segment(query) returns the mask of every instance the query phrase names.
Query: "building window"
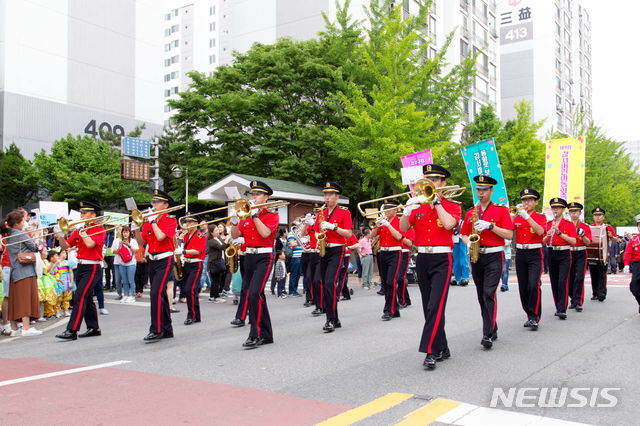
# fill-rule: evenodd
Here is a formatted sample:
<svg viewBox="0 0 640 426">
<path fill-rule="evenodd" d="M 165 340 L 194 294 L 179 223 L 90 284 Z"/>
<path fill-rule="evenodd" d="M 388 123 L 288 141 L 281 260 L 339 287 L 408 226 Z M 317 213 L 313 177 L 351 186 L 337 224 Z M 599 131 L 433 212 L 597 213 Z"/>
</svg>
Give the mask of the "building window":
<svg viewBox="0 0 640 426">
<path fill-rule="evenodd" d="M 171 57 L 171 63 L 173 64 L 179 62 L 179 55 L 175 55 Z"/>
<path fill-rule="evenodd" d="M 560 60 L 556 58 L 555 63 L 556 67 L 556 71 L 559 73 L 561 73 L 562 67 Z"/>
<path fill-rule="evenodd" d="M 211 22 L 209 25 L 209 31 L 211 32 L 215 31 L 216 27 L 216 23 L 215 22 Z"/>
<path fill-rule="evenodd" d="M 176 86 L 174 87 L 172 87 L 171 92 L 173 94 L 177 94 L 178 92 L 178 87 Z"/>
<path fill-rule="evenodd" d="M 572 112 L 572 108 L 571 104 L 569 100 L 565 100 L 565 112 L 570 115 Z"/>
<path fill-rule="evenodd" d="M 165 33 L 164 31 L 165 37 L 172 35 L 171 34 L 171 30 L 172 29 L 169 28 L 165 29 Z"/>
<path fill-rule="evenodd" d="M 557 125 L 559 129 L 561 129 L 563 125 L 563 117 L 562 113 L 557 113 Z"/>
<path fill-rule="evenodd" d="M 171 74 L 165 74 L 164 79 L 165 82 L 167 82 L 171 80 Z"/>
<path fill-rule="evenodd" d="M 167 43 L 166 45 L 165 43 L 165 52 L 167 52 L 171 50 L 171 43 Z"/>
<path fill-rule="evenodd" d="M 167 97 L 168 97 L 172 94 L 171 93 L 170 89 L 166 89 L 164 92 L 164 96 Z"/>
<path fill-rule="evenodd" d="M 216 45 L 216 39 L 210 39 L 209 42 L 209 46 L 210 48 L 214 48 Z"/>
<path fill-rule="evenodd" d="M 174 40 L 172 43 L 172 47 L 179 47 L 179 40 Z"/>
<path fill-rule="evenodd" d="M 215 6 L 211 6 L 209 9 L 209 12 L 210 16 L 215 15 L 216 11 L 216 7 Z"/>
<path fill-rule="evenodd" d="M 563 82 L 561 78 L 560 77 L 556 77 L 557 83 L 557 89 L 561 91 L 562 91 L 563 87 Z"/>
<path fill-rule="evenodd" d="M 176 24 L 171 27 L 171 32 L 174 33 L 179 31 L 179 25 Z"/>
<path fill-rule="evenodd" d="M 556 107 L 557 109 L 561 109 L 562 107 L 562 100 L 561 96 L 557 95 L 556 96 Z"/>
<path fill-rule="evenodd" d="M 164 111 L 166 112 L 170 112 L 171 111 L 171 107 L 169 105 L 165 105 L 164 107 Z"/>
<path fill-rule="evenodd" d="M 172 12 L 172 15 L 175 17 L 179 16 L 178 15 L 178 9 L 174 9 Z"/>
<path fill-rule="evenodd" d="M 554 23 L 556 24 L 556 34 L 559 38 L 561 35 L 561 27 L 559 23 L 558 22 Z"/>
<path fill-rule="evenodd" d="M 170 79 L 173 79 L 178 78 L 179 74 L 179 72 L 177 71 L 172 71 L 170 75 Z"/>
<path fill-rule="evenodd" d="M 460 53 L 463 58 L 467 57 L 469 53 L 469 47 L 467 42 L 461 39 L 460 42 Z"/>
<path fill-rule="evenodd" d="M 166 14 L 165 17 L 165 21 L 166 21 L 170 20 L 172 16 L 170 12 L 169 14 Z"/>
<path fill-rule="evenodd" d="M 209 62 L 210 64 L 214 64 L 216 61 L 216 55 L 214 54 L 215 55 L 210 55 L 209 58 Z"/>
<path fill-rule="evenodd" d="M 171 60 L 169 59 L 165 59 L 164 62 L 165 67 L 167 67 L 171 65 Z"/>
</svg>

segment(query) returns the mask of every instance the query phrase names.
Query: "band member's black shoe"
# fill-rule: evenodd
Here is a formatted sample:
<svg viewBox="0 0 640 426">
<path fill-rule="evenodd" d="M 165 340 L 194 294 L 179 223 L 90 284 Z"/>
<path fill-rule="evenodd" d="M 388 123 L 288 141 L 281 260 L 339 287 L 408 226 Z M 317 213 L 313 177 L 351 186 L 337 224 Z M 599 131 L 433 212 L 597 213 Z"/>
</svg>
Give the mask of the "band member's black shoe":
<svg viewBox="0 0 640 426">
<path fill-rule="evenodd" d="M 423 366 L 430 370 L 432 370 L 436 368 L 436 359 L 435 355 L 431 354 L 427 354 L 427 355 L 423 363 Z"/>
<path fill-rule="evenodd" d="M 495 330 L 490 337 L 491 340 L 494 341 L 498 339 L 498 337 L 497 330 Z"/>
<path fill-rule="evenodd" d="M 523 327 L 530 328 L 531 326 L 531 320 L 527 320 L 524 324 Z"/>
<path fill-rule="evenodd" d="M 597 296 L 593 296 L 589 299 L 592 300 L 598 300 L 598 297 Z"/>
<path fill-rule="evenodd" d="M 598 297 L 598 301 L 603 302 L 606 298 L 604 297 Z"/>
<path fill-rule="evenodd" d="M 166 331 L 162 333 L 162 338 L 173 338 L 174 336 L 172 331 L 168 332 L 167 333 Z"/>
<path fill-rule="evenodd" d="M 490 336 L 483 336 L 481 341 L 481 345 L 486 349 L 491 349 L 493 343 Z"/>
<path fill-rule="evenodd" d="M 230 324 L 237 327 L 241 327 L 245 325 L 245 321 L 236 318 L 230 322 Z"/>
<path fill-rule="evenodd" d="M 273 339 L 272 338 L 268 339 L 267 338 L 259 337 L 257 340 L 257 346 L 259 346 L 267 344 L 271 344 L 273 343 Z"/>
<path fill-rule="evenodd" d="M 191 319 L 187 319 L 184 321 L 184 325 L 191 325 L 195 322 Z"/>
<path fill-rule="evenodd" d="M 313 316 L 320 316 L 322 314 L 322 310 L 320 309 L 316 309 L 311 312 L 312 317 Z"/>
<path fill-rule="evenodd" d="M 333 320 L 332 323 L 335 329 L 340 328 L 341 328 L 341 324 L 340 320 Z"/>
<path fill-rule="evenodd" d="M 581 312 L 583 311 L 583 307 L 581 305 L 577 305 L 575 309 L 576 309 L 576 312 Z"/>
<path fill-rule="evenodd" d="M 64 340 L 77 340 L 77 331 L 65 330 L 64 332 L 57 335 L 54 337 Z"/>
<path fill-rule="evenodd" d="M 384 296 L 385 294 L 384 290 L 382 289 L 378 291 L 377 294 L 380 295 Z"/>
<path fill-rule="evenodd" d="M 576 307 L 577 305 L 572 303 L 572 305 L 571 303 L 568 307 L 568 309 L 576 309 Z"/>
<path fill-rule="evenodd" d="M 143 340 L 146 342 L 154 342 L 158 341 L 163 338 L 163 334 L 161 333 L 154 333 L 150 332 L 147 336 L 145 336 Z"/>
<path fill-rule="evenodd" d="M 308 301 L 304 302 L 303 306 L 306 307 L 312 306 L 313 304 L 313 302 L 311 301 Z"/>
<path fill-rule="evenodd" d="M 258 338 L 254 338 L 250 337 L 242 344 L 243 347 L 248 348 L 252 348 L 257 347 L 258 343 Z"/>
<path fill-rule="evenodd" d="M 533 320 L 530 320 L 531 324 L 531 330 L 533 331 L 537 331 L 539 326 L 537 321 Z"/>
<path fill-rule="evenodd" d="M 391 316 L 387 313 L 384 313 L 381 318 L 383 321 L 387 321 L 391 320 Z"/>
<path fill-rule="evenodd" d="M 89 328 L 83 333 L 78 335 L 78 337 L 82 338 L 87 337 L 97 336 L 101 336 L 101 330 L 99 329 L 95 329 Z"/>
<path fill-rule="evenodd" d="M 560 312 L 556 312 L 555 315 L 556 316 L 560 319 L 562 320 L 566 320 L 567 316 L 566 313 Z"/>
<path fill-rule="evenodd" d="M 323 331 L 324 331 L 327 333 L 333 332 L 335 330 L 335 326 L 334 325 L 331 321 L 327 321 L 323 327 Z"/>
<path fill-rule="evenodd" d="M 445 349 L 439 352 L 435 357 L 436 361 L 440 362 L 441 361 L 448 359 L 452 356 L 451 355 L 449 348 L 445 348 Z"/>
</svg>

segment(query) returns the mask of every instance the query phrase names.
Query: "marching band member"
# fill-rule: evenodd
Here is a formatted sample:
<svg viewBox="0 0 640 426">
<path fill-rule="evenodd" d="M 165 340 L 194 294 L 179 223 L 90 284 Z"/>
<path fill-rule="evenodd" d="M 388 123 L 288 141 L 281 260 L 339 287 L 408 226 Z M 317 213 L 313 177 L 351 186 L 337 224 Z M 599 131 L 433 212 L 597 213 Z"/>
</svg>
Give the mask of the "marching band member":
<svg viewBox="0 0 640 426">
<path fill-rule="evenodd" d="M 173 337 L 169 297 L 167 293 L 167 284 L 171 277 L 172 273 L 174 249 L 174 239 L 177 228 L 177 219 L 165 212 L 160 214 L 148 215 L 140 230 L 134 224 L 136 240 L 140 246 L 147 245 L 149 262 L 150 302 L 151 323 L 148 335 L 143 338 L 144 342 L 155 342 L 161 339 Z M 157 212 L 167 209 L 174 201 L 166 192 L 156 189 L 151 200 L 152 212 Z"/>
<path fill-rule="evenodd" d="M 185 288 L 180 290 L 186 295 L 187 307 L 187 317 L 184 323 L 186 325 L 201 322 L 201 317 L 199 300 L 200 286 L 200 281 L 203 271 L 206 252 L 207 238 L 198 228 L 192 225 L 199 223 L 195 216 L 184 218 L 184 223 L 187 228 L 192 226 L 184 237 L 182 247 L 175 250 L 175 255 L 184 255 L 184 263 L 182 284 Z"/>
<path fill-rule="evenodd" d="M 541 195 L 535 189 L 526 188 L 519 191 L 522 205 L 513 221 L 515 229 L 517 254 L 516 259 L 516 271 L 521 305 L 527 316 L 527 320 L 523 326 L 537 331 L 541 315 L 541 278 L 543 267 L 543 258 L 542 243 L 546 226 L 546 216 L 537 212 L 536 208 Z"/>
<path fill-rule="evenodd" d="M 550 200 L 550 204 L 554 218 L 553 220 L 547 223 L 547 233 L 544 239 L 545 243 L 549 243 L 549 274 L 556 311 L 555 315 L 562 320 L 567 318 L 566 312 L 569 295 L 569 274 L 571 262 L 571 255 L 570 246 L 576 243 L 577 235 L 575 226 L 570 222 L 566 220 L 562 217 L 567 204 L 564 199 L 555 197 Z"/>
<path fill-rule="evenodd" d="M 323 290 L 324 307 L 326 314 L 326 320 L 323 330 L 328 333 L 332 332 L 337 328 L 341 328 L 341 323 L 339 319 L 337 306 L 340 275 L 340 269 L 346 248 L 346 243 L 352 234 L 352 220 L 350 211 L 345 207 L 338 206 L 338 201 L 343 189 L 338 182 L 326 182 L 323 188 L 324 198 L 326 206 L 316 217 L 314 228 L 317 234 L 323 230 L 326 234 L 326 254 L 320 258 L 320 273 Z M 321 215 L 324 221 L 320 221 Z"/>
<path fill-rule="evenodd" d="M 75 340 L 79 337 L 101 336 L 101 331 L 99 327 L 96 307 L 93 301 L 93 294 L 96 284 L 102 277 L 103 248 L 105 237 L 104 227 L 100 226 L 94 226 L 93 222 L 89 221 L 84 224 L 85 228 L 91 227 L 91 229 L 75 229 L 66 240 L 60 231 L 55 234 L 62 250 L 68 250 L 72 247 L 78 247 L 78 265 L 75 273 L 76 281 L 76 290 L 74 294 L 72 313 L 66 329 L 63 333 L 56 335 L 57 338 L 65 340 Z M 79 208 L 82 220 L 93 218 L 101 215 L 101 207 L 97 204 L 86 201 L 81 201 Z M 83 319 L 87 327 L 87 331 L 77 336 Z"/>
<path fill-rule="evenodd" d="M 303 221 L 304 225 L 299 234 L 306 240 L 308 239 L 307 254 L 308 252 L 308 262 L 303 272 L 309 295 L 308 294 L 306 305 L 310 306 L 314 303 L 315 309 L 311 312 L 312 316 L 319 316 L 325 313 L 324 306 L 324 292 L 322 286 L 320 267 L 320 258 L 315 228 L 316 217 L 311 213 L 307 213 Z"/>
<path fill-rule="evenodd" d="M 274 244 L 279 222 L 279 215 L 264 208 L 251 209 L 251 216 L 241 220 L 236 215 L 231 218 L 232 227 L 231 234 L 233 238 L 243 237 L 246 245 L 243 275 L 243 288 L 248 288 L 247 300 L 251 326 L 249 336 L 243 344 L 244 348 L 253 348 L 266 344 L 273 343 L 273 336 L 270 317 L 264 293 L 265 286 L 271 272 L 274 260 Z M 252 205 L 265 204 L 273 193 L 272 189 L 262 181 L 251 181 L 249 193 Z"/>
<path fill-rule="evenodd" d="M 592 283 L 592 296 L 591 300 L 598 300 L 602 302 L 606 299 L 607 291 L 607 265 L 608 259 L 605 259 L 603 264 L 598 263 L 589 265 L 589 269 Z M 591 212 L 593 216 L 593 222 L 592 226 L 605 226 L 607 231 L 608 239 L 612 239 L 615 241 L 620 241 L 612 226 L 604 223 L 606 211 L 600 207 L 595 207 Z"/>
<path fill-rule="evenodd" d="M 624 273 L 631 273 L 630 291 L 634 296 L 639 306 L 639 314 L 640 312 L 640 214 L 635 217 L 639 233 L 632 237 L 627 244 L 627 247 L 624 254 Z"/>
<path fill-rule="evenodd" d="M 235 317 L 230 323 L 236 327 L 241 327 L 245 325 L 246 317 L 248 313 L 248 308 L 249 282 L 245 282 L 243 279 Z M 238 245 L 238 264 L 241 277 L 244 277 L 244 267 L 246 256 L 246 243 L 244 237 L 240 237 L 233 239 L 233 244 Z"/>
<path fill-rule="evenodd" d="M 423 365 L 429 369 L 434 369 L 437 361 L 449 358 L 450 354 L 445 331 L 445 311 L 453 263 L 452 259 L 453 243 L 452 235 L 461 215 L 461 206 L 443 197 L 435 196 L 431 204 L 418 204 L 416 199 L 410 199 L 407 203 L 400 221 L 400 231 L 406 232 L 412 227 L 415 231 L 415 238 L 414 242 L 418 252 L 416 263 L 416 270 L 421 296 L 425 322 L 418 351 L 426 354 Z M 447 186 L 446 179 L 452 175 L 446 168 L 436 164 L 424 166 L 424 177 L 430 179 L 436 188 Z"/>
<path fill-rule="evenodd" d="M 501 278 L 504 261 L 504 251 L 505 239 L 511 239 L 513 234 L 513 224 L 507 207 L 493 204 L 491 198 L 497 181 L 489 176 L 479 175 L 472 179 L 476 182 L 477 205 L 467 212 L 460 232 L 466 244 L 468 244 L 468 236 L 475 232 L 481 237 L 479 242 L 480 248 L 478 261 L 471 265 L 473 279 L 475 284 L 483 321 L 483 336 L 480 344 L 486 349 L 490 349 L 497 338 L 497 308 L 496 291 Z"/>
<path fill-rule="evenodd" d="M 580 221 L 580 217 L 583 209 L 583 205 L 576 202 L 568 203 L 568 208 L 572 223 L 575 225 L 577 234 L 576 243 L 571 246 L 571 263 L 569 281 L 569 288 L 570 302 L 569 309 L 574 309 L 578 312 L 583 311 L 584 291 L 584 281 L 587 265 L 587 255 L 586 246 L 591 244 L 592 233 L 590 226 Z"/>
<path fill-rule="evenodd" d="M 411 305 L 411 301 L 408 289 L 408 281 L 406 276 L 409 266 L 411 255 L 411 248 L 415 239 L 415 232 L 414 228 L 409 228 L 404 234 L 402 241 L 402 254 L 400 266 L 400 271 L 398 275 L 398 302 L 401 309 Z"/>
<path fill-rule="evenodd" d="M 382 209 L 386 210 L 384 213 L 385 218 L 378 218 L 376 222 L 377 226 L 372 230 L 372 237 L 378 236 L 380 240 L 380 246 L 378 258 L 378 265 L 381 281 L 381 285 L 384 290 L 385 302 L 381 319 L 384 321 L 388 321 L 394 318 L 400 317 L 399 306 L 397 295 L 397 285 L 402 255 L 402 244 L 403 234 L 399 231 L 400 227 L 400 220 L 397 215 L 398 201 L 394 200 L 387 200 L 382 204 Z"/>
</svg>

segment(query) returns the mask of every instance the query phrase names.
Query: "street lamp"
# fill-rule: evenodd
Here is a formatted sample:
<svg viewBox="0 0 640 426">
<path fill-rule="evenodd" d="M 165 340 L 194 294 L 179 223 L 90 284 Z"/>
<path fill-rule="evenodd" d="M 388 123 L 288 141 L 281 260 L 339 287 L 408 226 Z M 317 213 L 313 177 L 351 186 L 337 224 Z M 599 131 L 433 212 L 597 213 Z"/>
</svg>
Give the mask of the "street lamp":
<svg viewBox="0 0 640 426">
<path fill-rule="evenodd" d="M 188 190 L 189 186 L 188 175 L 188 168 L 184 168 L 185 178 L 185 210 L 188 214 L 189 211 L 188 204 Z M 180 167 L 176 165 L 171 168 L 172 173 L 175 178 L 181 178 L 183 173 L 183 171 Z"/>
</svg>

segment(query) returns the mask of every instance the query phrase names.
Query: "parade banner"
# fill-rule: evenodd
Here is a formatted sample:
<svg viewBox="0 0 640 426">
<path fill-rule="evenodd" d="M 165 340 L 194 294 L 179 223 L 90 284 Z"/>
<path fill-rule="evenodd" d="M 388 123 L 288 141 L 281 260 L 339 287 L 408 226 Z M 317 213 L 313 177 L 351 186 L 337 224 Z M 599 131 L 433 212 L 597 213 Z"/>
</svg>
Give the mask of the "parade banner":
<svg viewBox="0 0 640 426">
<path fill-rule="evenodd" d="M 400 157 L 403 169 L 408 169 L 403 172 L 403 176 L 410 176 L 415 175 L 417 178 L 417 174 L 409 170 L 409 169 L 421 167 L 427 164 L 433 164 L 432 154 L 431 149 L 425 149 L 427 150 L 420 151 Z M 410 190 L 413 191 L 413 184 L 409 184 Z M 418 179 L 412 179 L 414 182 Z M 420 173 L 420 177 L 422 177 L 422 173 Z"/>
<path fill-rule="evenodd" d="M 559 197 L 565 199 L 568 203 L 573 202 L 577 202 L 585 205 L 584 198 L 585 174 L 585 164 L 586 146 L 584 137 L 578 137 L 577 139 L 571 138 L 548 140 L 546 144 L 546 158 L 544 192 L 543 207 L 546 211 L 550 198 Z"/>
<path fill-rule="evenodd" d="M 460 149 L 470 181 L 474 205 L 479 201 L 476 194 L 474 177 L 480 175 L 487 175 L 492 177 L 498 182 L 494 187 L 494 191 L 492 197 L 492 203 L 509 205 L 504 179 L 493 137 L 464 147 Z"/>
</svg>

